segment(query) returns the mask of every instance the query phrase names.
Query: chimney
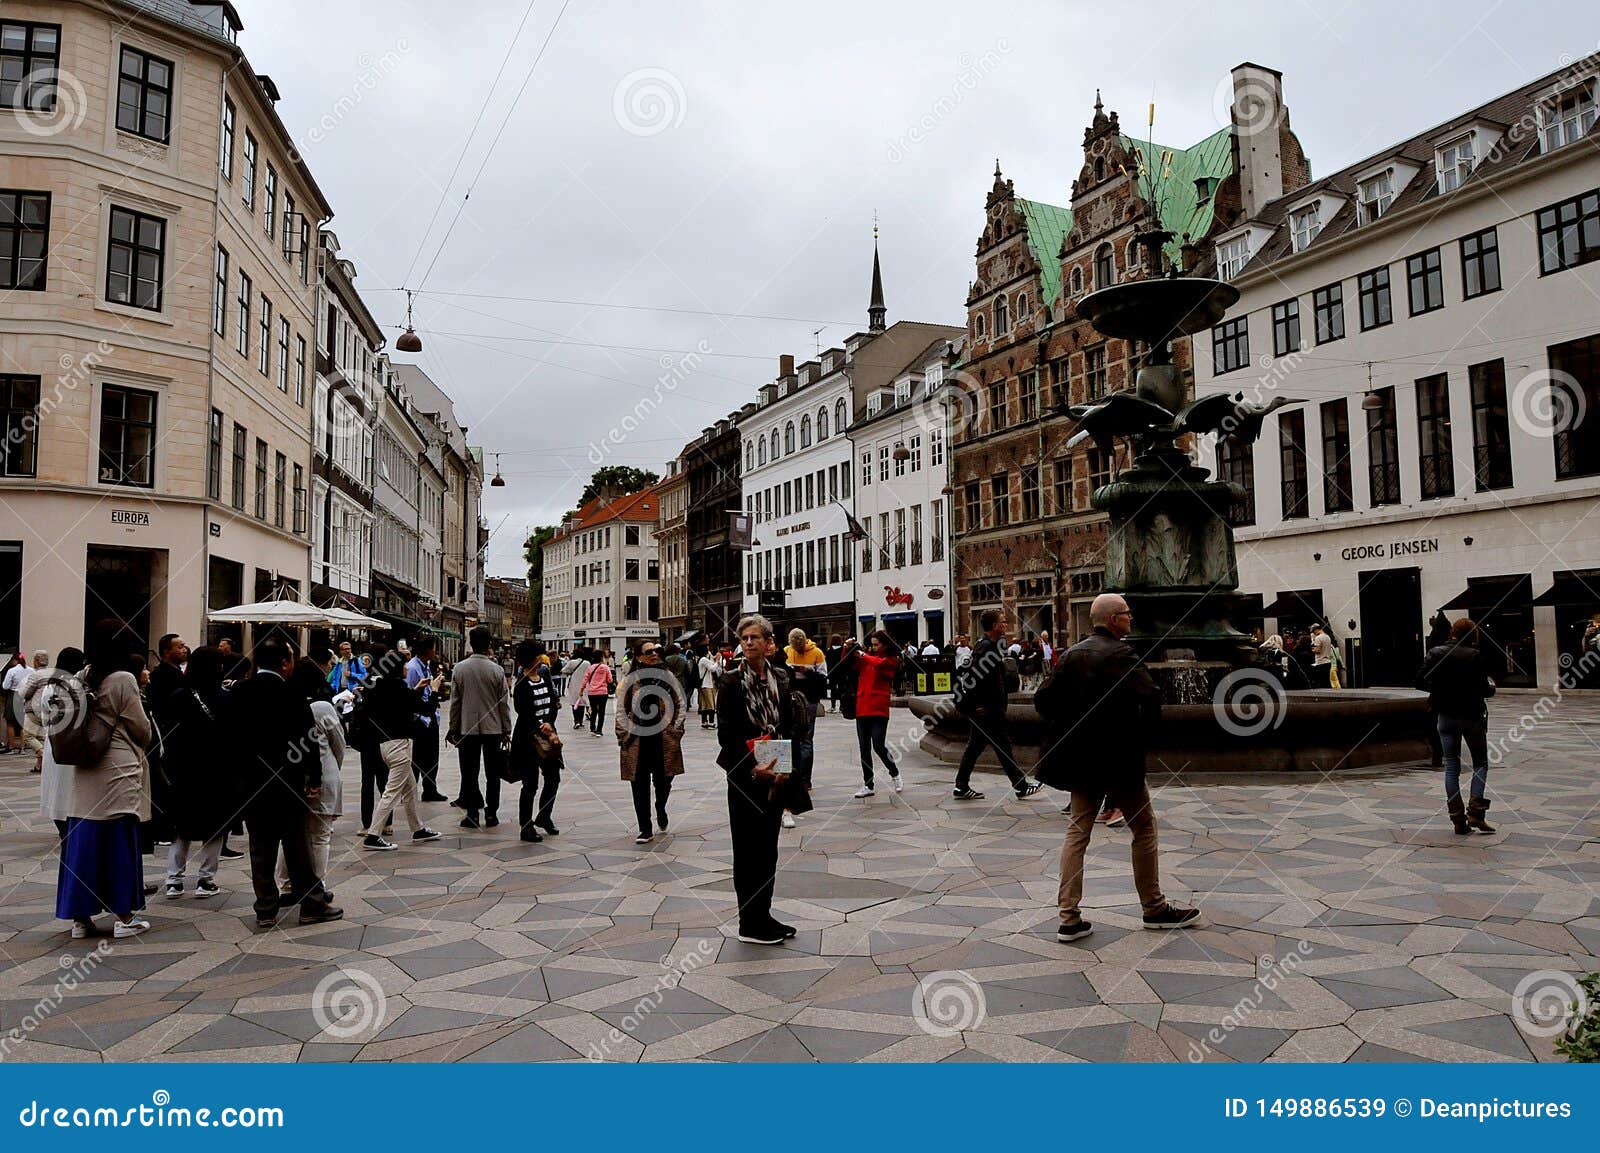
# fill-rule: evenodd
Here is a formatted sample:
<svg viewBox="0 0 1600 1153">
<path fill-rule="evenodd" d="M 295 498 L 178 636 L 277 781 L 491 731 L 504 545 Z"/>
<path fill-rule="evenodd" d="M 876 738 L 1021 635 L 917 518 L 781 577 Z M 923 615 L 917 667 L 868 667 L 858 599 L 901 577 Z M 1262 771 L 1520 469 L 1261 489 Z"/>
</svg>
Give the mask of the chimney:
<svg viewBox="0 0 1600 1153">
<path fill-rule="evenodd" d="M 782 354 L 779 358 L 779 377 L 782 378 L 793 376 L 795 367 L 793 354 Z"/>
<path fill-rule="evenodd" d="M 1282 98 L 1281 72 L 1246 61 L 1232 70 L 1234 96 L 1231 114 L 1236 163 L 1238 167 L 1242 215 L 1245 220 L 1257 219 L 1266 204 L 1283 195 L 1284 187 L 1279 129 L 1285 114 Z"/>
</svg>

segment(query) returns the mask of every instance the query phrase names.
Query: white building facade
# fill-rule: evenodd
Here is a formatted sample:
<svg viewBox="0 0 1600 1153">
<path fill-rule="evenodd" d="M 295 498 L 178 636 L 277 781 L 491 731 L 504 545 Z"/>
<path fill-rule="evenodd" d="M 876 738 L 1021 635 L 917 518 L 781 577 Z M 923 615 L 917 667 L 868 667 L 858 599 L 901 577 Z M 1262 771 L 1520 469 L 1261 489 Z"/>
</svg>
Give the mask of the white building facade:
<svg viewBox="0 0 1600 1153">
<path fill-rule="evenodd" d="M 1323 619 L 1345 646 L 1355 672 L 1370 684 L 1411 684 L 1432 618 L 1469 616 L 1479 623 L 1498 683 L 1508 686 L 1600 685 L 1581 665 L 1584 631 L 1600 610 L 1600 241 L 1600 152 L 1595 147 L 1596 57 L 1590 57 L 1286 196 L 1262 199 L 1236 231 L 1219 238 L 1215 258 L 1242 295 L 1210 336 L 1195 336 L 1196 394 L 1235 390 L 1258 402 L 1280 395 L 1301 402 L 1272 414 L 1252 451 L 1204 443 L 1201 460 L 1252 493 L 1236 517 L 1241 592 L 1262 597 L 1255 621 L 1269 634 Z"/>
<path fill-rule="evenodd" d="M 543 545 L 545 589 L 538 640 L 560 651 L 582 646 L 608 651 L 619 661 L 643 640 L 660 638 L 660 560 L 656 532 L 660 510 L 656 488 L 625 495 L 603 494 L 586 503 Z"/>
</svg>

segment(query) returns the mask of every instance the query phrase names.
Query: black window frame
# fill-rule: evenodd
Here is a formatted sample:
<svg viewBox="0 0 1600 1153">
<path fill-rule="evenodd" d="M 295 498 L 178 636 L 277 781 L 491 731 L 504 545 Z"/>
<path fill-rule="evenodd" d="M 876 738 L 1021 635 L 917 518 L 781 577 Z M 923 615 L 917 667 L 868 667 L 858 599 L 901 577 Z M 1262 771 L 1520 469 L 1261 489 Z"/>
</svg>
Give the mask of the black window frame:
<svg viewBox="0 0 1600 1153">
<path fill-rule="evenodd" d="M 971 532 L 980 527 L 982 522 L 982 505 L 981 486 L 979 481 L 973 480 L 964 484 L 962 510 L 965 530 Z"/>
<path fill-rule="evenodd" d="M 247 128 L 244 134 L 242 176 L 242 202 L 247 211 L 254 212 L 256 205 L 257 177 L 259 162 L 259 144 L 251 132 Z"/>
<path fill-rule="evenodd" d="M 1212 329 L 1213 341 L 1213 374 L 1219 376 L 1248 366 L 1250 362 L 1248 338 L 1249 334 L 1248 315 L 1220 322 Z"/>
<path fill-rule="evenodd" d="M 102 386 L 97 451 L 97 472 L 99 483 L 122 487 L 153 488 L 155 484 L 155 467 L 160 394 L 151 390 L 109 383 Z M 145 468 L 145 479 L 137 479 L 129 464 L 137 458 L 131 456 L 131 434 L 136 430 L 144 430 L 148 435 L 148 450 L 141 458 Z M 128 413 L 128 402 L 136 398 L 147 399 L 150 407 L 148 420 L 135 418 Z"/>
<path fill-rule="evenodd" d="M 1391 385 L 1373 390 L 1369 395 L 1379 398 L 1379 405 L 1366 410 L 1369 463 L 1368 476 L 1369 506 L 1374 508 L 1401 503 L 1401 491 L 1395 390 Z"/>
<path fill-rule="evenodd" d="M 45 291 L 48 285 L 49 240 L 52 199 L 50 192 L 18 189 L 0 189 L 0 233 L 10 233 L 10 257 L 0 263 L 0 291 Z M 23 255 L 24 239 L 35 236 L 41 237 L 36 267 L 31 282 L 24 283 L 21 270 L 24 259 L 34 259 Z M 43 228 L 29 227 L 27 209 L 30 203 L 36 206 L 42 203 Z"/>
<path fill-rule="evenodd" d="M 0 373 L 0 411 L 3 415 L 4 442 L 0 444 L 0 476 L 8 478 L 35 478 L 37 474 L 39 412 L 42 378 L 36 375 L 8 373 Z"/>
<path fill-rule="evenodd" d="M 1392 280 L 1388 264 L 1358 275 L 1358 311 L 1361 331 L 1369 331 L 1393 323 L 1392 290 Z M 1383 314 L 1380 319 L 1378 305 L 1381 300 Z M 1369 299 L 1372 305 L 1369 318 Z"/>
<path fill-rule="evenodd" d="M 210 412 L 208 428 L 207 457 L 207 499 L 220 501 L 223 442 L 223 415 L 220 410 L 213 408 Z"/>
<path fill-rule="evenodd" d="M 1011 524 L 1010 505 L 1009 473 L 1001 470 L 990 477 L 990 512 L 992 526 L 1003 526 Z"/>
<path fill-rule="evenodd" d="M 276 527 L 282 528 L 286 527 L 287 502 L 288 464 L 286 454 L 277 451 L 274 455 L 273 492 L 273 522 Z"/>
<path fill-rule="evenodd" d="M 1541 275 L 1549 275 L 1583 265 L 1600 258 L 1600 188 L 1540 209 L 1536 212 L 1537 234 Z"/>
<path fill-rule="evenodd" d="M 1474 299 L 1500 290 L 1502 285 L 1498 251 L 1497 227 L 1492 227 L 1459 239 L 1458 245 L 1461 259 L 1463 299 Z"/>
<path fill-rule="evenodd" d="M 236 420 L 233 425 L 233 447 L 230 472 L 231 486 L 230 503 L 232 507 L 242 512 L 245 508 L 247 455 L 248 451 L 248 430 Z"/>
<path fill-rule="evenodd" d="M 111 205 L 108 217 L 108 236 L 105 281 L 105 299 L 109 303 L 150 312 L 161 313 L 164 296 L 165 246 L 167 221 L 163 218 L 117 205 Z M 140 259 L 152 255 L 156 259 L 154 304 L 138 303 L 138 286 L 144 278 L 139 275 Z M 126 252 L 128 256 L 128 300 L 119 299 L 113 294 L 114 262 L 118 252 Z M 142 242 L 141 233 L 144 224 L 155 224 L 160 230 L 160 245 L 154 248 Z M 118 220 L 124 218 L 130 221 L 130 239 L 121 240 L 117 238 Z"/>
<path fill-rule="evenodd" d="M 1319 407 L 1319 418 L 1321 431 L 1324 513 L 1348 512 L 1354 510 L 1348 397 L 1324 402 Z"/>
<path fill-rule="evenodd" d="M 1084 373 L 1086 402 L 1104 398 L 1108 383 L 1106 349 L 1104 343 L 1084 349 L 1085 369 Z"/>
<path fill-rule="evenodd" d="M 0 61 L 17 60 L 16 79 L 8 82 L 0 80 L 0 108 L 51 114 L 56 110 L 62 25 L 53 23 L 7 19 L 0 22 Z M 3 47 L 4 30 L 22 29 L 23 45 L 20 49 Z M 37 34 L 47 31 L 53 35 L 54 49 L 47 51 L 34 48 Z M 8 83 L 14 86 L 10 92 L 5 91 Z M 23 86 L 32 77 L 34 82 Z M 25 98 L 19 102 L 19 94 Z"/>
<path fill-rule="evenodd" d="M 297 536 L 307 532 L 307 495 L 305 485 L 304 467 L 296 462 L 292 467 L 293 479 L 292 483 L 293 517 L 292 530 Z"/>
<path fill-rule="evenodd" d="M 1419 487 L 1421 500 L 1440 499 L 1454 495 L 1456 490 L 1454 473 L 1448 373 L 1437 373 L 1415 380 L 1415 391 L 1418 423 Z"/>
<path fill-rule="evenodd" d="M 1409 315 L 1417 316 L 1441 309 L 1445 306 L 1442 267 L 1442 255 L 1438 246 L 1408 257 L 1406 263 Z"/>
<path fill-rule="evenodd" d="M 1338 341 L 1346 336 L 1342 284 L 1341 280 L 1313 291 L 1314 332 L 1316 345 L 1321 345 Z"/>
<path fill-rule="evenodd" d="M 1075 499 L 1074 485 L 1075 481 L 1075 456 L 1069 454 L 1055 459 L 1052 488 L 1054 513 L 1059 514 L 1074 511 Z"/>
<path fill-rule="evenodd" d="M 1309 464 L 1307 455 L 1304 410 L 1297 409 L 1279 414 L 1280 481 L 1281 495 L 1280 511 L 1282 520 L 1309 518 Z"/>
<path fill-rule="evenodd" d="M 233 100 L 225 95 L 223 104 L 219 148 L 219 171 L 224 180 L 231 183 L 233 178 L 234 159 L 233 158 L 237 127 L 237 110 Z"/>
<path fill-rule="evenodd" d="M 1038 463 L 1022 465 L 1021 472 L 1020 494 L 1021 498 L 1021 518 L 1024 523 L 1040 520 L 1042 510 L 1040 476 L 1039 471 L 1042 466 Z"/>
<path fill-rule="evenodd" d="M 1468 366 L 1469 392 L 1472 412 L 1474 481 L 1477 492 L 1494 491 L 1513 487 L 1513 466 L 1510 442 L 1504 359 L 1499 358 Z"/>
<path fill-rule="evenodd" d="M 258 437 L 255 442 L 255 455 L 254 514 L 257 520 L 266 522 L 268 514 L 269 458 L 267 441 Z"/>
<path fill-rule="evenodd" d="M 1550 346 L 1547 350 L 1549 365 L 1556 476 L 1557 481 L 1600 475 L 1600 420 L 1595 416 L 1600 410 L 1600 333 Z M 1579 395 L 1571 395 L 1574 384 Z"/>
<path fill-rule="evenodd" d="M 213 305 L 213 331 L 216 335 L 225 337 L 227 325 L 227 298 L 229 290 L 230 257 L 226 248 L 218 243 L 214 263 L 214 279 L 215 299 Z"/>
<path fill-rule="evenodd" d="M 174 62 L 124 43 L 119 47 L 117 83 L 116 125 L 118 130 L 166 145 L 170 143 L 173 107 L 173 84 L 176 68 Z M 124 113 L 131 105 L 125 98 L 125 91 L 130 84 L 136 87 L 137 99 L 131 106 L 137 125 L 132 127 L 125 123 Z M 150 77 L 152 65 L 165 67 L 168 81 L 163 85 Z M 165 112 L 153 113 L 150 107 L 152 95 L 162 96 L 165 106 Z M 140 66 L 137 74 L 127 71 L 130 56 L 135 57 Z M 159 131 L 152 130 L 152 117 L 160 117 Z"/>
<path fill-rule="evenodd" d="M 1275 356 L 1284 356 L 1301 351 L 1301 332 L 1299 298 L 1295 297 L 1272 306 L 1271 313 Z"/>
<path fill-rule="evenodd" d="M 1243 490 L 1243 496 L 1233 500 L 1227 522 L 1234 527 L 1246 527 L 1256 524 L 1255 481 L 1252 445 L 1230 436 L 1218 440 L 1216 447 L 1216 466 L 1218 479 L 1236 484 Z"/>
</svg>

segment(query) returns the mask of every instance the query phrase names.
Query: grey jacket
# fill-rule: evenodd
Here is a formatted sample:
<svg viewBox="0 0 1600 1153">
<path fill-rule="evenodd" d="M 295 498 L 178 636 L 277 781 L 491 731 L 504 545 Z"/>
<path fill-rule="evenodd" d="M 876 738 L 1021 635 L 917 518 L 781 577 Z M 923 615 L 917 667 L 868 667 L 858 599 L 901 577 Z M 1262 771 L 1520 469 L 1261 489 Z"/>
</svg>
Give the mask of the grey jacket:
<svg viewBox="0 0 1600 1153">
<path fill-rule="evenodd" d="M 461 737 L 486 736 L 509 737 L 512 731 L 510 701 L 505 672 L 500 665 L 487 655 L 475 653 L 456 663 L 452 671 L 448 730 Z"/>
</svg>

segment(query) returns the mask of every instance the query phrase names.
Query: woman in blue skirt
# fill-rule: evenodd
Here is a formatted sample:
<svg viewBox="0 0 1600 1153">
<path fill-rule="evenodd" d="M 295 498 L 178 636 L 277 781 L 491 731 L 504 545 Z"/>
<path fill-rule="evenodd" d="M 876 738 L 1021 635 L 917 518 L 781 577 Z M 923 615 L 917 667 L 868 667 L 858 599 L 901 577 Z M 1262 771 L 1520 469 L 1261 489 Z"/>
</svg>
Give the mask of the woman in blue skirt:
<svg viewBox="0 0 1600 1153">
<path fill-rule="evenodd" d="M 122 621 L 104 620 L 95 625 L 87 647 L 89 665 L 82 677 L 97 695 L 95 709 L 114 721 L 111 741 L 103 757 L 91 766 L 78 766 L 74 773 L 58 876 L 57 918 L 73 921 L 72 937 L 77 940 L 99 933 L 92 917 L 105 910 L 115 915 L 115 938 L 133 937 L 150 929 L 149 922 L 136 914 L 146 906 L 138 824 L 150 819 L 150 776 L 145 754 L 153 731 L 141 703 L 137 678 L 128 670 L 142 646 Z"/>
</svg>

